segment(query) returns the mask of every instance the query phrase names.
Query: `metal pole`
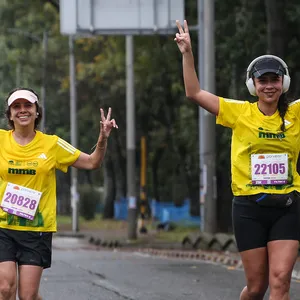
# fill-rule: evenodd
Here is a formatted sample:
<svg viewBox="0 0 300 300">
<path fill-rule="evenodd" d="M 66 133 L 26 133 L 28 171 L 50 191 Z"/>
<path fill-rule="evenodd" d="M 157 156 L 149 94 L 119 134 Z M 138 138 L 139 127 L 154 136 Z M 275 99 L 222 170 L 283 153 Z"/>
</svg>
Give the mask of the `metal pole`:
<svg viewBox="0 0 300 300">
<path fill-rule="evenodd" d="M 147 233 L 147 229 L 145 225 L 146 213 L 147 205 L 146 178 L 147 163 L 146 152 L 146 137 L 142 135 L 141 140 L 141 145 L 140 149 L 141 155 L 140 182 L 140 211 L 138 224 L 139 230 L 139 232 L 145 234 Z"/>
<path fill-rule="evenodd" d="M 198 125 L 199 129 L 199 154 L 200 184 L 200 227 L 201 231 L 204 231 L 204 227 L 205 213 L 204 206 L 206 194 L 206 186 L 204 185 L 205 181 L 204 176 L 206 176 L 206 172 L 204 172 L 204 153 L 205 149 L 204 142 L 204 109 L 199 106 L 198 113 L 199 117 L 199 121 Z M 205 85 L 204 66 L 204 23 L 203 19 L 204 15 L 204 0 L 198 0 L 198 74 L 201 88 Z"/>
<path fill-rule="evenodd" d="M 43 56 L 42 83 L 41 94 L 41 98 L 43 109 L 43 117 L 41 121 L 41 129 L 44 133 L 45 131 L 46 125 L 46 74 L 47 62 L 48 42 L 48 35 L 47 31 L 44 31 L 43 34 L 42 49 L 43 47 Z"/>
<path fill-rule="evenodd" d="M 76 90 L 76 81 L 74 47 L 74 40 L 73 36 L 69 36 L 69 61 L 70 83 L 70 110 L 71 132 L 71 144 L 77 149 L 77 107 L 76 103 L 77 99 Z M 71 168 L 71 196 L 72 218 L 72 229 L 73 233 L 79 232 L 78 219 L 78 207 L 79 197 L 77 189 L 77 168 Z"/>
<path fill-rule="evenodd" d="M 126 125 L 127 123 L 126 130 L 127 134 L 126 138 L 127 160 L 127 188 L 128 210 L 128 239 L 137 239 L 137 205 L 136 194 L 135 171 L 135 110 L 134 87 L 134 54 L 133 35 L 126 35 Z"/>
<path fill-rule="evenodd" d="M 215 162 L 215 116 L 204 110 L 203 127 L 202 128 L 203 140 L 203 159 L 204 163 L 203 168 L 203 177 L 206 184 L 206 194 L 204 204 L 204 231 L 211 233 L 215 233 L 217 228 L 216 217 L 216 202 L 217 198 L 216 191 L 216 176 L 215 171 L 216 167 Z M 208 0 L 204 0 L 204 27 L 204 75 L 205 79 L 203 89 L 215 94 L 215 55 L 214 32 L 214 1 Z"/>
</svg>

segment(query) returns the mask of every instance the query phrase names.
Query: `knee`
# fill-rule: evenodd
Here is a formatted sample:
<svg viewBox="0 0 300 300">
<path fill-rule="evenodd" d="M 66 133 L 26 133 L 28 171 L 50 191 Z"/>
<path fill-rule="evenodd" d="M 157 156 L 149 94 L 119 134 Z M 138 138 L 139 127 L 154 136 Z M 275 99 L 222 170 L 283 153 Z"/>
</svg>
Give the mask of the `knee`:
<svg viewBox="0 0 300 300">
<path fill-rule="evenodd" d="M 37 300 L 42 300 L 42 298 L 40 294 L 39 293 L 36 299 Z"/>
<path fill-rule="evenodd" d="M 254 300 L 262 300 L 264 297 L 266 290 L 266 289 L 259 288 L 257 287 L 258 288 L 253 288 L 249 289 L 248 287 L 248 295 L 249 299 Z"/>
<path fill-rule="evenodd" d="M 0 294 L 2 299 L 10 299 L 14 294 L 15 296 L 16 290 L 16 284 L 14 283 L 10 283 L 10 282 L 5 280 L 1 280 L 0 283 Z"/>
<path fill-rule="evenodd" d="M 42 299 L 39 295 L 38 293 L 30 293 L 26 292 L 28 293 L 19 293 L 19 300 L 38 300 Z"/>
<path fill-rule="evenodd" d="M 284 292 L 289 290 L 290 284 L 291 276 L 290 272 L 278 271 L 279 272 L 275 272 L 271 275 L 270 282 L 270 289 L 273 290 L 280 290 Z"/>
<path fill-rule="evenodd" d="M 19 300 L 38 300 L 42 299 L 38 294 L 34 294 L 20 295 L 19 293 Z"/>
<path fill-rule="evenodd" d="M 263 285 L 247 285 L 243 290 L 241 294 L 241 299 L 261 300 L 263 299 L 267 289 L 267 286 Z"/>
</svg>

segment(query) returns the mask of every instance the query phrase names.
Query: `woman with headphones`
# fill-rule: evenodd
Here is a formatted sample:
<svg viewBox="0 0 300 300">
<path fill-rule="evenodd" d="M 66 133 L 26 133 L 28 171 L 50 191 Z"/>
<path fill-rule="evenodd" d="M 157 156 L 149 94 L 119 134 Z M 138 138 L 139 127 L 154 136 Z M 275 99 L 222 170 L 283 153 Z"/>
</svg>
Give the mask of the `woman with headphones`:
<svg viewBox="0 0 300 300">
<path fill-rule="evenodd" d="M 175 40 L 183 58 L 183 73 L 186 96 L 206 110 L 217 116 L 216 123 L 232 129 L 231 162 L 232 184 L 232 191 L 234 196 L 232 213 L 234 233 L 243 264 L 247 282 L 240 295 L 240 300 L 262 300 L 268 287 L 270 287 L 270 299 L 275 300 L 289 299 L 289 294 L 292 271 L 298 255 L 299 243 L 299 230 L 297 206 L 298 193 L 300 189 L 300 177 L 297 171 L 296 167 L 300 146 L 300 100 L 288 103 L 286 96 L 290 83 L 290 77 L 286 63 L 278 57 L 271 55 L 263 55 L 252 61 L 247 69 L 246 84 L 250 94 L 257 97 L 257 101 L 253 103 L 223 98 L 210 93 L 201 89 L 196 73 L 187 22 L 185 20 L 183 28 L 177 20 L 178 33 L 176 33 Z"/>
</svg>

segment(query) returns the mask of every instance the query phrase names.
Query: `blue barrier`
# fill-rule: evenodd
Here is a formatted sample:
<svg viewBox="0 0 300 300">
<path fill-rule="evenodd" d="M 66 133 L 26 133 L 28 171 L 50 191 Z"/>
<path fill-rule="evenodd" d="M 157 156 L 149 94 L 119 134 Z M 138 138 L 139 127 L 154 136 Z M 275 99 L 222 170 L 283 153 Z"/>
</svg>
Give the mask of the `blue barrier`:
<svg viewBox="0 0 300 300">
<path fill-rule="evenodd" d="M 190 215 L 190 199 L 185 199 L 182 206 L 176 206 L 170 202 L 158 202 L 153 199 L 150 202 L 152 218 L 160 222 L 170 222 L 181 223 L 189 225 L 200 225 L 200 217 L 195 217 Z M 127 220 L 128 212 L 128 204 L 126 198 L 122 198 L 114 203 L 114 218 L 120 220 Z"/>
<path fill-rule="evenodd" d="M 118 220 L 127 220 L 128 214 L 128 210 L 127 206 L 128 206 L 126 198 L 122 198 L 117 201 L 115 201 L 114 206 L 114 218 Z"/>
</svg>

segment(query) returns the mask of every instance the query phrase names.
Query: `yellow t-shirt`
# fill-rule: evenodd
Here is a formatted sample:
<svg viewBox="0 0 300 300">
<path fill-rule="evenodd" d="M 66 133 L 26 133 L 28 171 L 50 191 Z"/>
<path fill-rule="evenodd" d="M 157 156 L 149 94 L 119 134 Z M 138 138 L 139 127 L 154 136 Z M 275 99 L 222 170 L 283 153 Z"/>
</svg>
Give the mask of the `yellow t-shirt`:
<svg viewBox="0 0 300 300">
<path fill-rule="evenodd" d="M 224 126 L 232 129 L 231 156 L 232 191 L 235 196 L 244 195 L 251 195 L 263 192 L 278 193 L 287 193 L 296 190 L 300 191 L 300 177 L 296 170 L 296 166 L 300 148 L 300 100 L 291 102 L 284 118 L 285 120 L 286 131 L 282 132 L 280 128 L 282 121 L 278 111 L 271 116 L 265 116 L 258 109 L 257 102 L 253 103 L 246 101 L 242 101 L 220 98 L 220 107 L 216 122 Z M 286 184 L 278 185 L 252 185 L 251 154 L 269 154 L 271 153 L 288 154 L 288 178 Z"/>
<path fill-rule="evenodd" d="M 0 139 L 1 143 L 0 154 L 0 204 L 2 201 L 7 183 L 9 182 L 42 192 L 42 194 L 34 219 L 30 220 L 7 213 L 0 208 L 0 227 L 15 230 L 30 231 L 56 232 L 56 168 L 67 173 L 68 166 L 72 165 L 79 157 L 80 151 L 62 139 L 55 135 L 48 135 L 41 132 L 37 131 L 33 140 L 28 144 L 24 146 L 19 145 L 14 139 L 12 135 L 12 131 L 0 130 Z"/>
</svg>

